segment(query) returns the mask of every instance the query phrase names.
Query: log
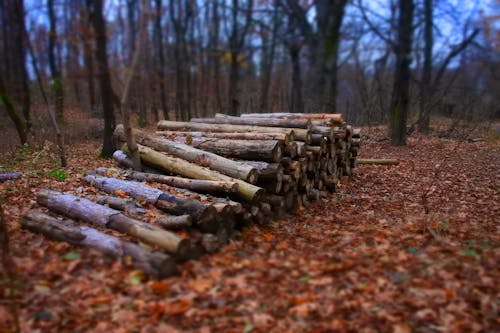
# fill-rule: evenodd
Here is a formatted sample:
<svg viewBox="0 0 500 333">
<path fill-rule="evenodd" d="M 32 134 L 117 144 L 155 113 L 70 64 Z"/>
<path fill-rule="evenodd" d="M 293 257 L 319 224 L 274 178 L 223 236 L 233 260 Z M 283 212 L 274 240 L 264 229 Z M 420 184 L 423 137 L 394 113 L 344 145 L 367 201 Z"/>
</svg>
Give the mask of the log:
<svg viewBox="0 0 500 333">
<path fill-rule="evenodd" d="M 158 246 L 163 249 L 181 258 L 187 257 L 189 249 L 189 242 L 175 234 L 146 223 L 130 218 L 122 214 L 118 211 L 98 204 L 86 199 L 69 194 L 44 189 L 39 192 L 37 196 L 37 202 L 42 205 L 47 207 L 53 211 L 63 214 L 71 218 L 77 219 L 103 227 L 109 228 L 138 238 L 147 243 Z"/>
<path fill-rule="evenodd" d="M 178 216 L 163 216 L 159 218 L 158 218 L 154 220 L 164 228 L 170 230 L 176 230 L 188 228 L 192 226 L 192 219 L 190 215 L 182 215 Z"/>
<path fill-rule="evenodd" d="M 119 165 L 126 168 L 133 169 L 133 163 L 131 159 L 121 150 L 116 150 L 113 154 L 113 158 L 117 163 Z"/>
<path fill-rule="evenodd" d="M 131 181 L 92 175 L 88 175 L 82 178 L 84 182 L 111 194 L 121 191 L 134 198 L 140 198 L 171 214 L 178 215 L 188 214 L 193 218 L 193 222 L 202 230 L 208 232 L 217 230 L 218 226 L 215 220 L 216 211 L 213 207 L 201 203 L 193 199 L 183 198 L 157 189 L 136 181 Z"/>
<path fill-rule="evenodd" d="M 17 172 L 13 172 L 9 173 L 0 173 L 0 182 L 3 182 L 9 180 L 15 180 L 20 178 L 21 176 L 21 174 Z"/>
<path fill-rule="evenodd" d="M 297 156 L 297 142 L 291 142 L 285 146 L 284 147 L 284 151 L 287 156 L 291 158 L 296 158 Z M 280 161 L 275 161 L 278 162 Z"/>
<path fill-rule="evenodd" d="M 124 168 L 129 169 L 133 169 L 133 164 L 132 160 L 128 157 L 124 151 L 120 150 L 116 150 L 113 155 L 114 160 L 116 161 L 118 165 Z M 159 170 L 152 168 L 148 166 L 142 165 L 142 170 L 145 172 L 155 174 L 162 174 Z"/>
<path fill-rule="evenodd" d="M 312 126 L 311 130 L 313 134 L 319 134 L 324 136 L 330 140 L 334 140 L 335 136 L 335 132 L 333 128 L 329 126 L 321 126 L 315 125 L 313 126 Z"/>
<path fill-rule="evenodd" d="M 271 162 L 279 162 L 283 154 L 283 145 L 280 141 L 274 140 L 234 140 L 211 138 L 191 138 L 188 140 L 185 138 L 180 138 L 178 142 L 187 144 L 199 149 L 220 155 L 245 160 L 259 160 Z"/>
<path fill-rule="evenodd" d="M 296 119 L 307 119 L 311 120 L 316 119 L 322 119 L 329 120 L 336 123 L 340 123 L 343 122 L 343 118 L 342 114 L 313 113 L 246 113 L 241 115 L 242 118 L 273 118 Z"/>
<path fill-rule="evenodd" d="M 194 148 L 188 145 L 177 143 L 171 140 L 159 138 L 142 131 L 134 130 L 134 134 L 136 138 L 137 143 L 161 151 L 190 162 L 195 163 L 201 166 L 207 167 L 231 177 L 241 179 L 250 183 L 256 183 L 256 171 L 252 168 L 243 166 L 231 160 L 210 152 Z M 116 127 L 113 137 L 117 140 L 123 140 L 125 138 L 123 128 L 124 127 L 120 125 Z"/>
<path fill-rule="evenodd" d="M 294 141 L 293 133 L 288 134 L 286 133 L 258 133 L 254 132 L 250 133 L 232 132 L 213 132 L 187 131 L 157 131 L 156 134 L 159 135 L 164 136 L 168 138 L 185 137 L 212 138 L 235 140 L 277 140 L 283 142 L 283 144 L 287 144 L 290 142 Z"/>
<path fill-rule="evenodd" d="M 310 120 L 306 119 L 279 119 L 277 118 L 265 119 L 257 117 L 236 117 L 223 114 L 217 113 L 214 118 L 195 118 L 191 119 L 191 122 L 196 122 L 218 124 L 225 124 L 246 125 L 259 126 L 280 127 L 297 128 L 308 129 L 312 126 Z"/>
<path fill-rule="evenodd" d="M 163 120 L 158 123 L 158 130 L 187 130 L 192 131 L 215 132 L 241 132 L 274 133 L 279 132 L 277 133 L 293 134 L 296 141 L 303 141 L 310 144 L 311 136 L 311 132 L 306 129 L 287 128 L 277 127 L 251 126 L 243 125 L 213 124 L 209 124 L 189 122 L 185 122 L 167 121 Z"/>
<path fill-rule="evenodd" d="M 245 200 L 250 202 L 258 200 L 259 195 L 265 191 L 261 188 L 238 179 L 232 178 L 216 171 L 195 164 L 182 159 L 164 154 L 147 147 L 139 145 L 139 151 L 142 159 L 148 163 L 164 170 L 170 172 L 183 176 L 195 179 L 236 182 L 238 185 L 237 195 Z"/>
<path fill-rule="evenodd" d="M 131 170 L 119 170 L 117 169 L 100 167 L 96 169 L 97 174 L 109 177 L 115 177 L 119 176 L 140 181 L 143 181 L 155 183 L 160 183 L 175 187 L 182 188 L 201 193 L 235 193 L 238 189 L 238 183 L 233 181 L 216 181 L 192 179 L 182 177 L 161 175 L 149 173 L 139 172 Z"/>
<path fill-rule="evenodd" d="M 21 226 L 26 229 L 58 241 L 63 241 L 75 245 L 93 249 L 115 258 L 119 258 L 130 257 L 134 266 L 157 278 L 165 278 L 174 275 L 178 272 L 174 258 L 164 253 L 148 250 L 138 245 L 131 242 L 125 241 L 92 228 L 84 226 L 78 226 L 73 220 L 60 220 L 38 211 L 30 210 L 22 217 Z"/>
<path fill-rule="evenodd" d="M 285 196 L 267 193 L 262 197 L 262 201 L 271 204 L 273 207 L 278 208 L 283 208 L 285 205 Z"/>
<path fill-rule="evenodd" d="M 113 196 L 99 195 L 85 195 L 85 198 L 102 205 L 106 205 L 113 209 L 119 210 L 124 212 L 128 214 L 136 216 L 146 214 L 147 210 L 143 208 L 144 207 L 134 200 L 130 198 L 129 199 L 121 198 Z"/>
<path fill-rule="evenodd" d="M 395 159 L 357 159 L 356 162 L 358 165 L 361 164 L 380 165 L 398 165 L 399 163 L 399 161 Z"/>
</svg>

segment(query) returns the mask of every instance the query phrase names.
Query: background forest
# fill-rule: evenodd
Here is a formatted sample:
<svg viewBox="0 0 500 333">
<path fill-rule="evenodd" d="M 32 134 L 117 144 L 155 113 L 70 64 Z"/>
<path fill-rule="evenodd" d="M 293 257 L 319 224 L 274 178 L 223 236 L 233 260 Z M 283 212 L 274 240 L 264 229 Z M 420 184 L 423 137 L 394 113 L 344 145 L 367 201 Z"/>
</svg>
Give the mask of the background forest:
<svg viewBox="0 0 500 333">
<path fill-rule="evenodd" d="M 1 0 L 0 5 L 1 32 L 0 37 L 0 86 L 3 106 L 0 115 L 2 136 L 14 138 L 13 123 L 19 138 L 6 140 L 4 151 L 27 141 L 41 142 L 53 136 L 47 109 L 53 110 L 66 141 L 91 137 L 104 137 L 103 156 L 112 153 L 111 133 L 116 123 L 121 121 L 120 108 L 131 110 L 139 126 L 145 126 L 160 119 L 188 120 L 192 117 L 207 117 L 219 112 L 235 115 L 245 112 L 341 112 L 348 122 L 358 125 L 390 124 L 392 143 L 404 144 L 407 131 L 429 132 L 430 114 L 439 114 L 465 120 L 490 119 L 499 116 L 500 64 L 500 22 L 498 1 L 406 0 L 365 1 L 329 0 L 304 1 L 298 0 L 115 0 L 111 1 L 93 0 Z"/>
</svg>

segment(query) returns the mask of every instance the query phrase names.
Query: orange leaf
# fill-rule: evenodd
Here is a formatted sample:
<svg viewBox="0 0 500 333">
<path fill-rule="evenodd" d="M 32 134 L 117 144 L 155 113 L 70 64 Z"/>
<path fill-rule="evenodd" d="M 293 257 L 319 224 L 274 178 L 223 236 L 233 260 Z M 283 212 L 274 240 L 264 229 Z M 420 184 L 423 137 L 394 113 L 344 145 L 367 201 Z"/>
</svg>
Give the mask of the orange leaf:
<svg viewBox="0 0 500 333">
<path fill-rule="evenodd" d="M 191 301 L 188 299 L 181 299 L 178 303 L 172 304 L 167 305 L 165 308 L 165 312 L 169 314 L 170 315 L 174 315 L 181 314 L 185 312 L 189 309 L 191 305 Z"/>
<path fill-rule="evenodd" d="M 114 191 L 114 195 L 122 198 L 128 198 L 128 196 L 123 190 L 119 189 L 118 189 Z"/>
<path fill-rule="evenodd" d="M 263 233 L 263 237 L 266 241 L 270 241 L 274 239 L 274 238 L 273 234 L 269 233 L 265 233 L 264 235 Z"/>
<path fill-rule="evenodd" d="M 189 286 L 195 291 L 199 293 L 205 292 L 211 288 L 213 284 L 212 280 L 207 279 L 205 278 L 199 277 L 189 282 Z"/>
<path fill-rule="evenodd" d="M 167 281 L 152 281 L 151 286 L 152 292 L 158 295 L 164 295 L 169 289 L 169 285 Z"/>
</svg>

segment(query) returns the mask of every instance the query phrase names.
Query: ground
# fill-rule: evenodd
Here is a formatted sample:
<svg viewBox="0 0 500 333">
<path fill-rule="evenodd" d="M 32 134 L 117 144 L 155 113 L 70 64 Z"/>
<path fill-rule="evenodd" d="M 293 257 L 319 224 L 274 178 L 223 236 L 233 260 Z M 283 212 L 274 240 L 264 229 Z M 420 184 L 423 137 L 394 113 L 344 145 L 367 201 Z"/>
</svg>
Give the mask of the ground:
<svg viewBox="0 0 500 333">
<path fill-rule="evenodd" d="M 11 253 L 16 268 L 15 287 L 19 296 L 22 332 L 368 332 L 499 332 L 499 288 L 500 150 L 497 140 L 471 142 L 413 135 L 405 147 L 391 147 L 387 141 L 378 141 L 376 132 L 371 132 L 362 149 L 361 157 L 396 158 L 401 162 L 396 166 L 359 166 L 351 178 L 343 180 L 337 192 L 283 219 L 266 224 L 249 227 L 217 253 L 183 264 L 180 276 L 158 281 L 148 279 L 125 263 L 116 262 L 92 251 L 54 242 L 20 229 L 18 220 L 21 213 L 35 204 L 34 194 L 42 187 L 74 191 L 80 184 L 78 180 L 83 171 L 113 162 L 97 158 L 98 142 L 74 145 L 69 155 L 69 167 L 63 170 L 56 169 L 57 160 L 49 154 L 26 151 L 3 157 L 29 176 L 17 182 L 0 185 L 6 199 L 3 205 L 9 230 Z M 9 314 L 6 300 L 0 299 L 0 332 L 9 332 Z M 6 291 L 8 281 L 3 274 L 0 289 Z"/>
</svg>

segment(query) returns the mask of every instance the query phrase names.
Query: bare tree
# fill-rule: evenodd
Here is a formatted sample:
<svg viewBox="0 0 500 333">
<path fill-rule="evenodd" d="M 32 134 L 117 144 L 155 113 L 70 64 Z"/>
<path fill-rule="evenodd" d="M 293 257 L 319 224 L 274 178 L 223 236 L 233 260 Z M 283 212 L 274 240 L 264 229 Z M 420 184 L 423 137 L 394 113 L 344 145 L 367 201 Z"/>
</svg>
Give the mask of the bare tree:
<svg viewBox="0 0 500 333">
<path fill-rule="evenodd" d="M 114 151 L 114 147 L 112 139 L 112 135 L 115 127 L 115 118 L 113 106 L 113 98 L 114 94 L 112 89 L 107 56 L 106 25 L 103 14 L 103 0 L 86 0 L 91 17 L 91 21 L 94 29 L 96 42 L 95 57 L 97 64 L 98 74 L 101 96 L 104 118 L 104 122 L 103 145 L 101 153 L 102 157 L 111 157 Z"/>
<path fill-rule="evenodd" d="M 231 30 L 228 43 L 230 52 L 229 86 L 228 93 L 228 98 L 230 105 L 228 114 L 235 116 L 239 115 L 239 108 L 241 104 L 240 97 L 241 90 L 240 75 L 240 67 L 243 56 L 243 48 L 245 44 L 245 40 L 250 28 L 252 22 L 253 4 L 253 0 L 246 0 L 246 7 L 242 7 L 239 0 L 232 0 L 231 15 Z M 243 21 L 241 24 L 240 15 L 243 15 Z"/>
<path fill-rule="evenodd" d="M 413 0 L 399 0 L 399 12 L 398 21 L 397 40 L 395 45 L 396 63 L 390 109 L 389 132 L 392 144 L 397 145 L 406 145 L 406 129 L 410 98 L 410 94 L 409 90 L 410 86 L 411 74 L 410 68 L 412 47 L 414 6 Z"/>
<path fill-rule="evenodd" d="M 54 97 L 55 112 L 58 122 L 64 122 L 64 95 L 60 67 L 56 62 L 56 53 L 55 53 L 57 38 L 57 20 L 54 9 L 54 0 L 47 0 L 47 6 L 50 30 L 49 32 L 48 49 L 48 54 L 49 66 L 52 78 L 52 89 Z"/>
</svg>

